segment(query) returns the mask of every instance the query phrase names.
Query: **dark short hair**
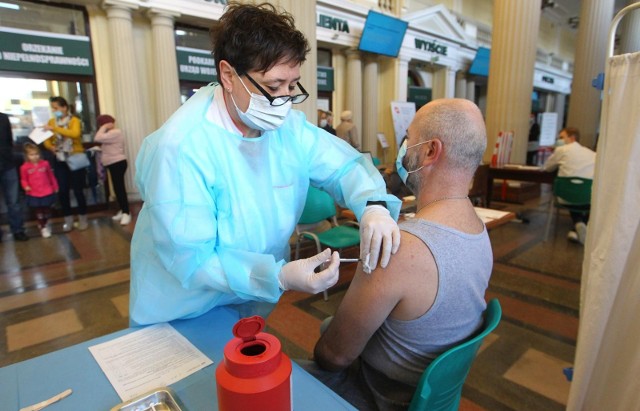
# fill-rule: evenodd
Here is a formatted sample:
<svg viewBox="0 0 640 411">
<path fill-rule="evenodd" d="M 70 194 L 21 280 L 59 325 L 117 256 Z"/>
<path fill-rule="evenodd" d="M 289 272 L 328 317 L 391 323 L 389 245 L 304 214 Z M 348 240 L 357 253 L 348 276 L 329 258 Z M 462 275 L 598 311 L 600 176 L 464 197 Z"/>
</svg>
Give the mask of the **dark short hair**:
<svg viewBox="0 0 640 411">
<path fill-rule="evenodd" d="M 55 103 L 62 107 L 69 107 L 68 103 L 67 103 L 66 99 L 60 96 L 53 96 L 49 98 L 50 103 Z"/>
<path fill-rule="evenodd" d="M 283 63 L 303 63 L 310 48 L 308 43 L 303 33 L 296 29 L 293 16 L 285 11 L 280 12 L 272 5 L 268 3 L 256 4 L 241 4 L 234 1 L 228 3 L 225 11 L 218 21 L 214 22 L 210 29 L 210 35 L 213 45 L 212 53 L 220 74 L 220 61 L 225 60 L 234 67 L 238 74 L 244 74 L 251 70 L 256 70 L 264 73 L 276 65 Z"/>
<path fill-rule="evenodd" d="M 568 135 L 566 136 L 572 137 L 577 141 L 579 142 L 580 138 L 580 133 L 578 129 L 574 127 L 566 127 L 561 130 L 562 131 L 563 131 Z"/>
</svg>

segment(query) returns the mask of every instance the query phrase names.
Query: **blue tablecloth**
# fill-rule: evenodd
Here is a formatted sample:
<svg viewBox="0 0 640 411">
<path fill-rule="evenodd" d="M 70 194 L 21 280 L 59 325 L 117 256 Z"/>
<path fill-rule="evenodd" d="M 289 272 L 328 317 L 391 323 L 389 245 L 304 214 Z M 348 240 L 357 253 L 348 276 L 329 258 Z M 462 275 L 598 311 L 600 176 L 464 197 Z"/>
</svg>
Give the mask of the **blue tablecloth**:
<svg viewBox="0 0 640 411">
<path fill-rule="evenodd" d="M 47 407 L 45 411 L 108 410 L 122 402 L 90 352 L 88 347 L 125 335 L 140 328 L 130 328 L 115 333 L 0 369 L 0 411 L 17 411 L 21 408 L 47 399 L 69 388 L 73 390 L 72 395 Z M 187 411 L 217 410 L 215 370 L 223 358 L 223 348 L 232 337 L 232 327 L 239 318 L 237 311 L 224 307 L 212 309 L 206 314 L 194 319 L 172 321 L 171 325 L 214 362 L 213 364 L 170 386 Z M 294 410 L 316 411 L 337 410 L 355 410 L 351 405 L 294 363 L 292 378 Z"/>
</svg>

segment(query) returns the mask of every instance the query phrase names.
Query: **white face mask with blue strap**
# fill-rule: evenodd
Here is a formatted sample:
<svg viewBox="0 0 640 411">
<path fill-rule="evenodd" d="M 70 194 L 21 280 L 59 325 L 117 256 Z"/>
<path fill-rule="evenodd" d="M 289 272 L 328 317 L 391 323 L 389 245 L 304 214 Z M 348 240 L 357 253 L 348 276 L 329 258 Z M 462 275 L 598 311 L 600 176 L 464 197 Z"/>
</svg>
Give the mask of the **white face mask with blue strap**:
<svg viewBox="0 0 640 411">
<path fill-rule="evenodd" d="M 407 147 L 407 140 L 405 140 L 401 146 L 398 153 L 396 161 L 396 166 L 398 174 L 402 181 L 406 185 L 409 174 L 416 172 L 422 169 L 424 166 L 417 168 L 419 169 L 409 171 L 404 167 L 403 162 L 408 149 L 427 143 L 433 140 L 429 140 L 418 143 L 411 146 Z"/>
<path fill-rule="evenodd" d="M 251 129 L 262 131 L 270 131 L 279 128 L 284 122 L 291 109 L 292 105 L 291 100 L 280 106 L 272 106 L 269 101 L 265 96 L 251 93 L 238 74 L 238 78 L 250 97 L 250 101 L 249 106 L 245 112 L 239 109 L 232 94 L 230 95 L 235 108 L 241 121 Z"/>
</svg>

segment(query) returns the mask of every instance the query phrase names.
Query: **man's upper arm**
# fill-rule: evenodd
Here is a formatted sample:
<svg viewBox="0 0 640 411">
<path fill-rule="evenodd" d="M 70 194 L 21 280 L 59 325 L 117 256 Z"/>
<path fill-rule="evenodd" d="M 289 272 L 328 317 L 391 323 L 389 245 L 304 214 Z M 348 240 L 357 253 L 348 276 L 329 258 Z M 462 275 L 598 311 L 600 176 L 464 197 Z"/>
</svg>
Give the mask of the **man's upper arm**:
<svg viewBox="0 0 640 411">
<path fill-rule="evenodd" d="M 418 240 L 402 231 L 402 245 L 397 254 L 392 257 L 386 269 L 379 268 L 370 274 L 365 274 L 359 266 L 348 290 L 339 307 L 333 320 L 316 345 L 314 353 L 316 361 L 325 369 L 338 370 L 346 367 L 358 357 L 374 333 L 383 323 L 403 297 L 408 278 L 412 278 L 410 272 L 415 269 L 415 259 L 411 258 L 413 246 L 412 242 Z"/>
</svg>

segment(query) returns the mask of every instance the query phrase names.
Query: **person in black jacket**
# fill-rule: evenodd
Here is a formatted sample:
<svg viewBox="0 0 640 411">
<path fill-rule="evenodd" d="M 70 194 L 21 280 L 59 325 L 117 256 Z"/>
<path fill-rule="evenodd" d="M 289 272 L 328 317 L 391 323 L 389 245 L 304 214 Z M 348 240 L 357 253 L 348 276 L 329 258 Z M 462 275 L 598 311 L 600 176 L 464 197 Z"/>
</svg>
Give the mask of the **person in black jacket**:
<svg viewBox="0 0 640 411">
<path fill-rule="evenodd" d="M 0 112 L 0 185 L 6 204 L 9 224 L 14 240 L 21 241 L 26 241 L 29 239 L 25 232 L 22 210 L 19 200 L 19 180 L 13 155 L 13 138 L 10 121 L 7 115 Z M 3 237 L 0 231 L 0 239 Z"/>
</svg>

